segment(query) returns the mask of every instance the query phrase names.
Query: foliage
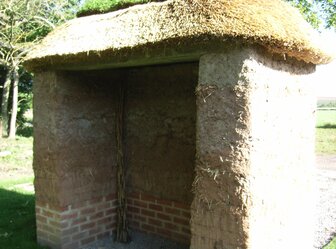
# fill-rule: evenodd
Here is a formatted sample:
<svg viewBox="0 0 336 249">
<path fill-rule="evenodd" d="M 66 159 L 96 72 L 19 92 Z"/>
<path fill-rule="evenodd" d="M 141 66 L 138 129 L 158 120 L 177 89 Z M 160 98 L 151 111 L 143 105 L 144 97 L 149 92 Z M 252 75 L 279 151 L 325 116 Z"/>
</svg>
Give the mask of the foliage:
<svg viewBox="0 0 336 249">
<path fill-rule="evenodd" d="M 336 0 L 286 0 L 294 6 L 298 8 L 305 18 L 313 27 L 318 28 L 323 24 L 326 28 L 332 28 L 336 29 Z"/>
<path fill-rule="evenodd" d="M 19 92 L 18 99 L 17 127 L 17 135 L 27 137 L 32 136 L 33 132 L 32 121 L 33 123 L 32 116 L 32 101 L 33 97 L 32 90 L 32 74 L 24 70 L 20 66 L 19 76 L 20 74 L 20 81 L 18 87 Z M 2 85 L 5 79 L 6 74 L 6 70 L 0 67 L 0 86 Z M 9 103 L 12 99 L 10 96 Z M 2 91 L 0 90 L 0 96 Z M 1 101 L 1 95 L 0 98 Z"/>
<path fill-rule="evenodd" d="M 312 2 L 308 0 L 288 0 L 286 1 L 290 2 L 293 6 L 298 8 L 305 18 L 314 28 L 318 28 L 320 26 L 321 22 L 321 21 L 319 18 L 318 13 L 315 9 L 314 11 L 314 6 Z"/>
<path fill-rule="evenodd" d="M 327 28 L 331 28 L 333 27 L 336 31 L 336 1 L 334 0 L 314 0 L 318 2 L 324 14 L 324 20 L 326 20 L 326 26 Z"/>
<path fill-rule="evenodd" d="M 16 120 L 17 112 L 22 117 L 25 108 L 29 103 L 30 95 L 17 93 L 24 88 L 28 88 L 24 84 L 31 84 L 31 76 L 24 71 L 22 67 L 22 63 L 25 56 L 34 45 L 56 26 L 73 17 L 76 10 L 75 8 L 79 0 L 58 0 L 54 1 L 48 0 L 2 0 L 0 3 L 0 67 L 5 70 L 0 70 L 0 74 L 5 75 L 4 85 L 2 89 L 0 127 L 4 136 L 7 136 L 9 130 L 9 136 L 14 138 L 16 127 Z M 9 126 L 9 113 L 11 117 L 11 121 Z M 20 105 L 18 109 L 18 97 Z M 10 89 L 13 89 L 10 95 Z"/>
<path fill-rule="evenodd" d="M 70 18 L 74 15 L 73 5 L 77 2 L 73 0 L 71 1 L 59 0 L 55 1 L 45 0 L 2 0 L 0 3 L 0 41 L 1 45 L 0 50 L 1 59 L 4 66 L 8 65 L 13 59 L 18 60 L 26 54 L 34 43 L 41 39 L 56 26 Z"/>
<path fill-rule="evenodd" d="M 133 5 L 146 3 L 151 2 L 156 2 L 165 1 L 163 0 L 87 0 L 83 5 L 79 11 L 78 10 L 77 16 L 84 16 L 94 14 L 104 13 L 120 9 L 126 8 Z"/>
<path fill-rule="evenodd" d="M 19 92 L 18 100 L 19 104 L 18 106 L 17 125 L 17 133 L 18 135 L 28 137 L 33 135 L 33 131 L 32 108 L 32 103 L 33 99 L 32 88 L 33 83 L 32 80 L 32 74 L 24 70 L 23 69 L 20 73 Z"/>
</svg>

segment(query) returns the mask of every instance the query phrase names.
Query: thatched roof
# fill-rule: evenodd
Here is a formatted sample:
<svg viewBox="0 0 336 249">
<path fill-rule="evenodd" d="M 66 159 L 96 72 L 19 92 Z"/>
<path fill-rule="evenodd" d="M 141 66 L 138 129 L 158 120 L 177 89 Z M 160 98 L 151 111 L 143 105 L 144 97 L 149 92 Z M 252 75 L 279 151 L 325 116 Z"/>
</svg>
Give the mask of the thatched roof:
<svg viewBox="0 0 336 249">
<path fill-rule="evenodd" d="M 317 64 L 328 63 L 332 58 L 330 51 L 323 45 L 316 33 L 302 17 L 298 11 L 282 0 L 169 0 L 164 2 L 139 5 L 110 13 L 79 18 L 72 20 L 56 29 L 51 33 L 27 56 L 26 63 L 28 69 L 35 70 L 47 68 L 72 69 L 108 67 L 115 67 L 195 60 L 205 53 L 228 49 L 228 46 L 251 45 L 266 48 L 269 52 L 291 57 L 310 63 Z"/>
</svg>

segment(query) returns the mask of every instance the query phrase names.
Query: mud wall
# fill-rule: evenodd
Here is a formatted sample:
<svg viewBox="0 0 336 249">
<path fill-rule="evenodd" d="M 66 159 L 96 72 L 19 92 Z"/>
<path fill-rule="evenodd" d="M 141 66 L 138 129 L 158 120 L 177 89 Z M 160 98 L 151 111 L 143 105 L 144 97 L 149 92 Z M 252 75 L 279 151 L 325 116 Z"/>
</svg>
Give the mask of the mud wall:
<svg viewBox="0 0 336 249">
<path fill-rule="evenodd" d="M 159 198 L 191 204 L 192 198 L 191 188 L 194 177 L 195 151 L 195 119 L 196 115 L 195 94 L 195 88 L 198 78 L 198 63 L 194 64 L 181 64 L 165 66 L 133 69 L 128 72 L 126 115 L 126 160 L 129 191 L 146 192 Z"/>
<path fill-rule="evenodd" d="M 120 74 L 109 74 L 90 72 L 46 72 L 37 74 L 34 86 L 34 161 L 35 183 L 37 201 L 43 202 L 60 207 L 78 203 L 115 192 L 115 177 L 116 151 L 114 138 L 115 128 L 115 88 L 122 78 Z"/>
<path fill-rule="evenodd" d="M 249 76 L 251 88 L 249 109 L 250 115 L 250 134 L 251 138 L 250 163 L 250 173 L 249 182 L 251 197 L 251 206 L 249 222 L 250 228 L 249 236 L 251 248 L 313 248 L 314 232 L 315 186 L 314 180 L 315 160 L 315 120 L 316 100 L 314 84 L 318 83 L 315 79 L 315 65 L 307 64 L 295 60 L 287 59 L 286 61 L 274 59 L 259 53 L 253 53 L 254 60 L 247 62 L 245 67 L 254 68 L 258 73 L 250 71 Z"/>
<path fill-rule="evenodd" d="M 314 201 L 312 177 L 314 150 L 314 116 L 315 100 L 312 88 L 312 83 L 315 66 L 287 58 L 282 58 L 252 49 L 237 49 L 224 54 L 214 54 L 204 55 L 200 61 L 200 69 L 199 84 L 197 88 L 197 114 L 196 157 L 195 198 L 192 205 L 191 216 L 191 249 L 236 248 L 294 248 L 299 247 L 312 248 L 313 227 L 312 222 Z"/>
</svg>

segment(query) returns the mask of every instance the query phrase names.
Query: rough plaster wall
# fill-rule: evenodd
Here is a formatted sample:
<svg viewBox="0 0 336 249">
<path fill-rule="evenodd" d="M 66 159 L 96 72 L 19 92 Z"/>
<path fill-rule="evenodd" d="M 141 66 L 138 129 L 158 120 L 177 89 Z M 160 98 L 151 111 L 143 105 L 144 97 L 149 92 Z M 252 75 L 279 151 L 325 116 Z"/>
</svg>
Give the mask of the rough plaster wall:
<svg viewBox="0 0 336 249">
<path fill-rule="evenodd" d="M 313 132 L 314 100 L 310 93 L 309 76 L 314 70 L 314 66 L 288 60 L 266 59 L 268 55 L 259 53 L 251 49 L 233 50 L 226 54 L 211 54 L 203 56 L 200 61 L 200 73 L 197 94 L 196 178 L 194 184 L 195 198 L 192 205 L 192 215 L 191 228 L 192 234 L 191 249 L 275 248 L 298 248 L 297 244 L 293 247 L 293 239 L 305 244 L 305 248 L 311 248 L 312 228 L 310 221 L 312 214 L 309 208 L 313 204 L 310 194 L 310 185 L 314 138 Z M 302 202 L 306 212 L 302 212 Z"/>
<path fill-rule="evenodd" d="M 193 198 L 191 188 L 194 177 L 195 153 L 195 88 L 198 77 L 198 63 L 179 64 L 132 69 L 128 71 L 128 76 L 126 114 L 126 156 L 128 171 L 128 187 L 134 191 L 143 191 L 162 199 L 173 200 L 190 204 Z"/>
<path fill-rule="evenodd" d="M 113 74 L 82 72 L 41 72 L 36 75 L 36 80 L 34 84 L 34 159 L 35 187 L 38 202 L 44 202 L 57 207 L 61 207 L 108 194 L 115 191 L 114 171 L 115 163 L 114 119 L 115 93 L 115 85 L 121 80 Z"/>
<path fill-rule="evenodd" d="M 248 228 L 247 214 L 249 207 L 243 197 L 249 192 L 245 183 L 249 173 L 249 115 L 248 110 L 249 86 L 242 71 L 243 64 L 248 53 L 235 51 L 227 54 L 201 56 L 199 74 L 199 84 L 197 88 L 197 96 L 196 175 L 194 184 L 195 198 L 192 205 L 191 228 L 192 236 L 191 249 L 220 249 L 247 248 Z"/>
<path fill-rule="evenodd" d="M 293 61 L 274 61 L 263 55 L 253 54 L 254 59 L 246 62 L 251 90 L 250 102 L 251 132 L 252 143 L 251 150 L 250 187 L 252 202 L 250 213 L 250 248 L 256 249 L 263 248 L 281 249 L 286 248 L 313 248 L 313 213 L 315 193 L 313 178 L 314 163 L 315 125 L 315 114 L 316 102 L 313 85 L 315 66 Z"/>
<path fill-rule="evenodd" d="M 193 63 L 117 70 L 108 70 L 84 72 L 44 72 L 36 74 L 36 82 L 34 86 L 35 133 L 34 166 L 36 177 L 37 200 L 58 206 L 65 206 L 111 193 L 115 191 L 115 181 L 114 170 L 116 162 L 115 133 L 115 109 L 119 82 L 126 87 L 125 125 L 125 149 L 128 184 L 130 190 L 147 192 L 162 199 L 173 200 L 190 204 L 193 198 L 191 188 L 194 177 L 195 149 L 195 87 L 198 76 L 198 63 Z"/>
<path fill-rule="evenodd" d="M 53 152 L 59 148 L 57 137 L 57 124 L 54 116 L 49 114 L 56 110 L 57 103 L 53 101 L 56 97 L 56 94 L 54 90 L 57 86 L 57 75 L 53 72 L 43 72 L 35 75 L 34 90 L 34 109 L 34 158 L 33 165 L 35 176 L 35 186 L 36 200 L 40 202 L 50 203 L 50 205 L 59 206 L 59 184 L 57 172 L 57 159 Z"/>
</svg>

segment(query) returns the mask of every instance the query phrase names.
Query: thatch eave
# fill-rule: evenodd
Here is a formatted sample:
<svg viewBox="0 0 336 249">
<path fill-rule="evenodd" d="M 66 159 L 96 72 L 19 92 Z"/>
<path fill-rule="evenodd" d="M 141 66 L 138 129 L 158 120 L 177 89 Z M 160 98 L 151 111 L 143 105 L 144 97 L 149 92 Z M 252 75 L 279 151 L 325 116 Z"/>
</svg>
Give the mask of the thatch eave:
<svg viewBox="0 0 336 249">
<path fill-rule="evenodd" d="M 131 48 L 121 48 L 119 49 L 109 48 L 102 51 L 93 50 L 74 54 L 61 55 L 57 54 L 51 56 L 40 58 L 33 58 L 25 62 L 26 68 L 32 71 L 41 70 L 46 70 L 50 68 L 58 70 L 86 70 L 112 68 L 119 68 L 152 65 L 177 63 L 184 62 L 198 61 L 201 56 L 208 53 L 220 52 L 224 52 L 237 46 L 244 47 L 242 43 L 237 42 L 237 38 L 233 41 L 219 39 L 202 38 L 190 38 L 182 39 L 177 37 L 178 41 L 171 40 L 167 40 L 155 43 L 151 43 L 135 46 Z"/>
<path fill-rule="evenodd" d="M 41 71 L 50 69 L 59 70 L 90 70 L 112 68 L 122 68 L 143 66 L 178 63 L 198 61 L 202 55 L 210 53 L 224 53 L 233 49 L 252 47 L 260 52 L 268 54 L 277 60 L 298 59 L 290 55 L 282 53 L 281 48 L 279 53 L 274 53 L 276 47 L 270 51 L 265 47 L 257 43 L 251 44 L 247 42 L 245 38 L 219 37 L 207 37 L 188 38 L 182 39 L 177 37 L 178 41 L 169 40 L 158 43 L 145 44 L 130 48 L 122 48 L 118 50 L 111 48 L 101 51 L 93 50 L 74 54 L 60 55 L 57 54 L 42 58 L 34 58 L 25 63 L 26 68 L 32 71 Z"/>
</svg>

